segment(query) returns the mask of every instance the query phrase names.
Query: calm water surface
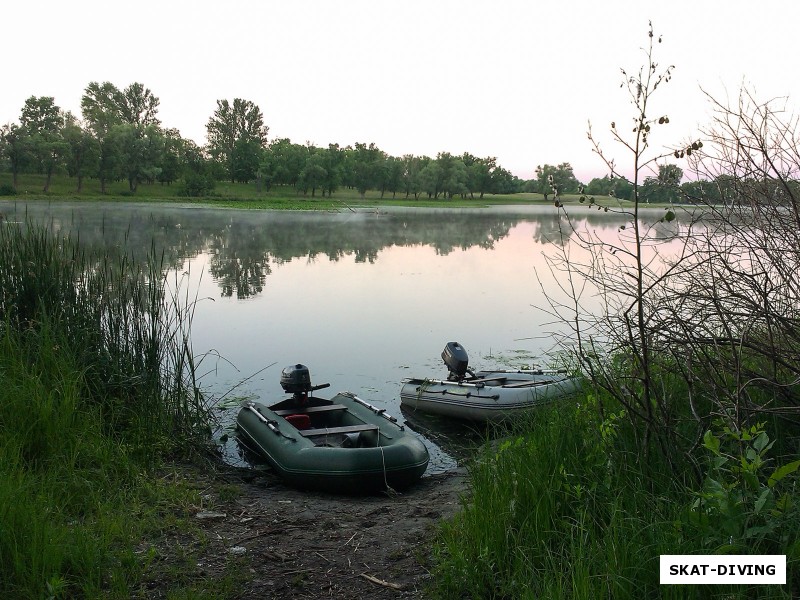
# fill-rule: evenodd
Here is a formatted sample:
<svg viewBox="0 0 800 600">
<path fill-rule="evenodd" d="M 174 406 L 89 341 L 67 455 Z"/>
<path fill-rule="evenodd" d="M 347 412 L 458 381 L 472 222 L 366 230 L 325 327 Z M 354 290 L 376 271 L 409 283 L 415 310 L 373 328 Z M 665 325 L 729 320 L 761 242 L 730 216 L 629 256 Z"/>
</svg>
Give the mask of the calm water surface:
<svg viewBox="0 0 800 600">
<path fill-rule="evenodd" d="M 0 209 L 8 226 L 27 217 L 51 224 L 54 229 L 79 233 L 83 244 L 122 247 L 134 256 L 145 256 L 153 244 L 163 251 L 174 274 L 167 278 L 196 300 L 192 330 L 193 349 L 201 361 L 202 384 L 214 401 L 220 424 L 216 438 L 231 437 L 222 447 L 228 462 L 248 465 L 232 434 L 236 411 L 243 397 L 272 402 L 283 396 L 278 377 L 283 366 L 300 362 L 310 367 L 313 384 L 330 383 L 332 387 L 317 394 L 349 390 L 401 419 L 422 436 L 431 453 L 430 474 L 456 467 L 465 430 L 401 412 L 398 398 L 403 377 L 447 375 L 439 355 L 447 341 L 460 341 L 469 353 L 471 367 L 550 365 L 555 348 L 553 332 L 560 329 L 547 313 L 542 287 L 557 295 L 559 287 L 544 262 L 544 254 L 553 252 L 559 218 L 553 207 L 477 209 L 410 209 L 328 212 L 253 211 L 125 203 L 2 203 Z M 618 221 L 599 215 L 585 225 L 600 231 L 616 231 Z"/>
</svg>

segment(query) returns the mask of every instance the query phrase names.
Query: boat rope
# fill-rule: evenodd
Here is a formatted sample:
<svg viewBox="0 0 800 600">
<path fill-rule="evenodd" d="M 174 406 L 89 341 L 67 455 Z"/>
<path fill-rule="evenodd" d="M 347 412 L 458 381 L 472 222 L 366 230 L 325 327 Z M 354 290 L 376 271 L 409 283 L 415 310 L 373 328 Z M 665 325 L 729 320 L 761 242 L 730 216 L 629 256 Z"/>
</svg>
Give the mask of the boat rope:
<svg viewBox="0 0 800 600">
<path fill-rule="evenodd" d="M 469 398 L 473 397 L 478 399 L 482 399 L 499 400 L 500 397 L 499 394 L 484 396 L 478 394 L 474 394 L 471 392 L 467 392 L 466 394 L 450 391 L 446 389 L 439 391 L 434 391 L 429 388 L 422 390 L 418 387 L 418 391 L 420 391 L 420 397 L 423 393 L 447 395 L 447 394 L 460 397 Z"/>
<path fill-rule="evenodd" d="M 381 452 L 383 474 L 385 489 L 385 493 L 390 497 L 395 497 L 399 495 L 399 493 L 391 487 L 388 483 L 387 473 L 385 459 L 384 451 L 382 446 L 378 446 Z"/>
</svg>

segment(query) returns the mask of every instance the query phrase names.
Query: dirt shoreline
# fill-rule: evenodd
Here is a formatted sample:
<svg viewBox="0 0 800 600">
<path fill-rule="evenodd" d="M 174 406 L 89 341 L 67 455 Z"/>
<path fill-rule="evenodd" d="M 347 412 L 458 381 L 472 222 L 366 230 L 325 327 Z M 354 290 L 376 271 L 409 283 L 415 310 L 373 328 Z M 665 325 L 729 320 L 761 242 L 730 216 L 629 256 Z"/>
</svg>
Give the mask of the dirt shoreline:
<svg viewBox="0 0 800 600">
<path fill-rule="evenodd" d="M 421 598 L 429 578 L 431 544 L 437 523 L 456 514 L 467 488 L 466 473 L 463 469 L 425 477 L 403 493 L 362 496 L 346 496 L 297 490 L 286 486 L 271 472 L 220 467 L 215 475 L 200 475 L 193 484 L 198 486 L 204 503 L 190 516 L 195 533 L 175 535 L 183 539 L 164 539 L 158 553 L 166 559 L 178 549 L 190 547 L 198 578 L 216 579 L 230 571 L 232 560 L 243 584 L 233 596 L 240 599 L 289 598 L 305 599 L 330 598 Z"/>
</svg>

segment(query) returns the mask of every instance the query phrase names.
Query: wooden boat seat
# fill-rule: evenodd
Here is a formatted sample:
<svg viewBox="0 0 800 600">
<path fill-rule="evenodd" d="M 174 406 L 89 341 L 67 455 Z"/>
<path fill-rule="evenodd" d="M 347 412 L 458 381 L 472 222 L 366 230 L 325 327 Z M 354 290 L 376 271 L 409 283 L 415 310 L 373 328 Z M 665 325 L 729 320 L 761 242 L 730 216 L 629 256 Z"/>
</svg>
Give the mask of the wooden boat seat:
<svg viewBox="0 0 800 600">
<path fill-rule="evenodd" d="M 275 414 L 282 416 L 293 414 L 308 414 L 343 410 L 347 410 L 346 405 L 336 404 L 330 405 L 314 406 L 275 410 Z"/>
<path fill-rule="evenodd" d="M 298 431 L 303 437 L 308 437 L 324 435 L 352 433 L 366 431 L 378 431 L 379 427 L 375 424 L 365 424 L 361 425 L 356 425 L 336 427 L 310 429 Z"/>
</svg>

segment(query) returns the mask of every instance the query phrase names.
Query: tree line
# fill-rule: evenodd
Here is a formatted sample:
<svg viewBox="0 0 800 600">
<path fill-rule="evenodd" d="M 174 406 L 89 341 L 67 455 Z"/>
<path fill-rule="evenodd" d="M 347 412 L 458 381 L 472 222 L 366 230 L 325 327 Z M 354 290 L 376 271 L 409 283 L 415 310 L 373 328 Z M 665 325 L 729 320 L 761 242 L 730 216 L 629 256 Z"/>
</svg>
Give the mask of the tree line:
<svg viewBox="0 0 800 600">
<path fill-rule="evenodd" d="M 522 180 L 501 166 L 495 157 L 477 157 L 465 151 L 461 156 L 442 151 L 435 157 L 411 155 L 391 156 L 371 142 L 348 145 L 330 144 L 326 147 L 294 143 L 287 138 L 269 140 L 262 110 L 249 99 L 219 100 L 206 125 L 207 143 L 204 147 L 182 137 L 177 129 L 164 127 L 158 118 L 159 98 L 140 82 L 121 89 L 109 82 L 89 82 L 81 98 L 81 118 L 61 109 L 50 96 L 30 96 L 23 105 L 18 122 L 0 126 L 0 171 L 12 173 L 12 186 L 4 193 L 15 193 L 20 173 L 44 174 L 44 192 L 48 192 L 54 174 L 67 174 L 76 180 L 76 192 L 81 193 L 86 177 L 97 181 L 103 194 L 109 182 L 127 180 L 131 194 L 143 183 L 182 184 L 188 197 L 212 194 L 217 181 L 252 183 L 265 192 L 274 186 L 290 186 L 306 196 L 329 196 L 342 187 L 356 190 L 363 196 L 369 189 L 393 196 L 443 198 L 531 192 L 544 194 L 545 199 L 568 194 L 582 194 L 632 199 L 634 184 L 622 177 L 604 176 L 583 184 L 575 176 L 569 163 L 537 165 L 534 179 Z M 684 172 L 675 165 L 659 165 L 657 173 L 640 183 L 639 193 L 644 202 L 675 202 L 701 198 L 724 202 L 734 187 L 722 177 L 711 181 L 682 182 Z"/>
<path fill-rule="evenodd" d="M 59 107 L 52 96 L 31 97 L 26 100 L 17 123 L 9 123 L 0 128 L 0 169 L 11 173 L 13 189 L 17 187 L 19 174 L 34 173 L 45 175 L 44 192 L 48 191 L 54 174 L 67 174 L 75 179 L 77 191 L 82 191 L 86 177 L 97 180 L 103 193 L 109 181 L 127 180 L 131 193 L 141 184 L 182 182 L 190 196 L 210 194 L 217 181 L 253 182 L 266 191 L 274 185 L 294 186 L 300 194 L 330 195 L 343 186 L 364 193 L 372 189 L 384 194 L 439 198 L 522 192 L 527 184 L 499 165 L 495 157 L 478 157 L 466 152 L 460 156 L 441 151 L 435 158 L 411 155 L 391 156 L 373 144 L 359 143 L 344 147 L 334 143 L 325 147 L 294 143 L 288 138 L 269 140 L 262 111 L 255 103 L 244 99 L 219 100 L 206 125 L 207 143 L 204 147 L 182 137 L 177 129 L 164 127 L 158 118 L 159 98 L 140 82 L 121 89 L 109 82 L 90 82 L 81 97 L 81 118 Z"/>
</svg>

